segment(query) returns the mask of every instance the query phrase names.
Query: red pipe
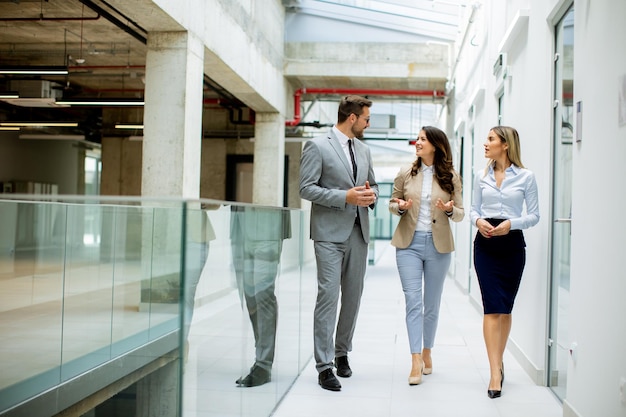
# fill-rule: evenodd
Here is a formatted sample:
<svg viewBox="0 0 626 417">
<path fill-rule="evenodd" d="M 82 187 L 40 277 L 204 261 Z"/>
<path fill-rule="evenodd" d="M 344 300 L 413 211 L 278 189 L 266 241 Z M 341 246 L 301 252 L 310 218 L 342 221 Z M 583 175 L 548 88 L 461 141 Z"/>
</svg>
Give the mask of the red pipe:
<svg viewBox="0 0 626 417">
<path fill-rule="evenodd" d="M 304 94 L 308 93 L 311 94 L 350 94 L 348 95 L 356 94 L 360 95 L 389 96 L 396 95 L 409 96 L 431 96 L 436 97 L 440 96 L 443 97 L 444 93 L 443 91 L 431 90 L 405 90 L 383 89 L 361 89 L 339 88 L 303 88 L 299 90 Z"/>
<path fill-rule="evenodd" d="M 301 96 L 304 89 L 299 89 L 295 91 L 294 96 L 294 119 L 290 120 L 285 121 L 286 126 L 297 126 L 301 120 L 300 106 L 301 102 Z"/>
<path fill-rule="evenodd" d="M 360 89 L 338 88 L 302 88 L 295 91 L 294 96 L 294 119 L 285 121 L 287 126 L 297 126 L 300 122 L 302 117 L 300 112 L 301 94 L 331 94 L 335 95 L 342 94 L 355 95 L 353 94 L 372 96 L 423 96 L 428 97 L 432 96 L 433 98 L 440 97 L 444 97 L 445 93 L 443 91 L 433 90 L 402 90 L 380 89 Z"/>
</svg>

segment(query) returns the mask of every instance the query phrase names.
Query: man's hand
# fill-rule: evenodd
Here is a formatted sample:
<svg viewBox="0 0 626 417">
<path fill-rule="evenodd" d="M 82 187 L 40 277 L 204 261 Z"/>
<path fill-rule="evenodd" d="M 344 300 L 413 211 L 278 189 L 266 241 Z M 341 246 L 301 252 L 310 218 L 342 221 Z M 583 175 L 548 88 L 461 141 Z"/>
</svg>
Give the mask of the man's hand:
<svg viewBox="0 0 626 417">
<path fill-rule="evenodd" d="M 360 186 L 354 187 L 348 190 L 346 196 L 346 202 L 349 204 L 358 206 L 367 207 L 374 203 L 376 200 L 376 195 L 374 191 L 370 186 L 368 181 L 366 181 L 364 186 Z"/>
</svg>

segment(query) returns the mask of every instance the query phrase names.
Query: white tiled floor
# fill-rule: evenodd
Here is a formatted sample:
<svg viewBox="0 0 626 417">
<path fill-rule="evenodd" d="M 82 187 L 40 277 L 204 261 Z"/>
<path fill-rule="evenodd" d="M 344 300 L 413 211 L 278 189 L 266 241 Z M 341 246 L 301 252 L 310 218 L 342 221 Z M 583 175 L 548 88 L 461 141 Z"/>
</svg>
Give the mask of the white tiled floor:
<svg viewBox="0 0 626 417">
<path fill-rule="evenodd" d="M 368 275 L 352 351 L 349 356 L 354 375 L 350 378 L 340 378 L 343 387 L 340 392 L 325 391 L 319 387 L 314 362 L 310 363 L 275 411 L 272 417 L 357 416 L 361 417 L 412 416 L 443 417 L 461 416 L 468 417 L 562 417 L 562 406 L 548 388 L 535 385 L 510 354 L 505 354 L 505 380 L 502 397 L 494 400 L 488 398 L 486 393 L 489 375 L 488 366 L 482 335 L 482 317 L 452 280 L 447 280 L 443 295 L 437 339 L 433 352 L 433 375 L 424 376 L 422 385 L 408 386 L 407 379 L 410 368 L 410 357 L 404 319 L 404 302 L 395 264 L 394 248 L 387 247 L 376 265 L 368 267 Z"/>
</svg>

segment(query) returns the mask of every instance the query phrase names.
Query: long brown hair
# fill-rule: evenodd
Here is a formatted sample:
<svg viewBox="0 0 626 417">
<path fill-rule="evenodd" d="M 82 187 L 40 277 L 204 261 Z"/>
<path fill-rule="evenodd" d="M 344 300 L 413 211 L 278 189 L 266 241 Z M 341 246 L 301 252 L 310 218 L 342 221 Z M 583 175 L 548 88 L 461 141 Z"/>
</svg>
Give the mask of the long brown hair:
<svg viewBox="0 0 626 417">
<path fill-rule="evenodd" d="M 434 166 L 434 176 L 441 188 L 448 193 L 452 194 L 454 190 L 453 180 L 453 172 L 452 153 L 448 138 L 444 132 L 438 128 L 431 126 L 425 126 L 420 130 L 423 130 L 429 142 L 435 147 Z M 416 176 L 422 164 L 422 160 L 419 156 L 412 165 L 411 175 Z"/>
</svg>

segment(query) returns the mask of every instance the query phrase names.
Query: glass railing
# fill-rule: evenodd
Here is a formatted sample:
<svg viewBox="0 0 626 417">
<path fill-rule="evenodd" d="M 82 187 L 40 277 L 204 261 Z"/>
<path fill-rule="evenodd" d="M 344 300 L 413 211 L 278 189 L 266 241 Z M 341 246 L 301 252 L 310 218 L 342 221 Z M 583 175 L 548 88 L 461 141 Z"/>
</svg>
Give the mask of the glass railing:
<svg viewBox="0 0 626 417">
<path fill-rule="evenodd" d="M 136 385 L 137 399 L 148 384 L 138 384 L 145 375 L 166 363 L 175 368 L 174 379 L 163 384 L 177 388 L 178 416 L 204 415 L 269 416 L 312 355 L 312 318 L 316 288 L 314 257 L 308 234 L 308 212 L 210 201 L 192 201 L 92 198 L 88 201 L 70 197 L 46 202 L 28 196 L 2 196 L 0 203 L 0 339 L 0 414 L 13 410 L 22 413 L 34 407 L 45 408 L 51 416 L 87 399 L 109 398 L 111 394 L 97 396 L 107 387 Z M 255 370 L 252 378 L 235 383 L 249 374 L 252 366 Z M 160 402 L 157 395 L 149 401 Z"/>
</svg>

